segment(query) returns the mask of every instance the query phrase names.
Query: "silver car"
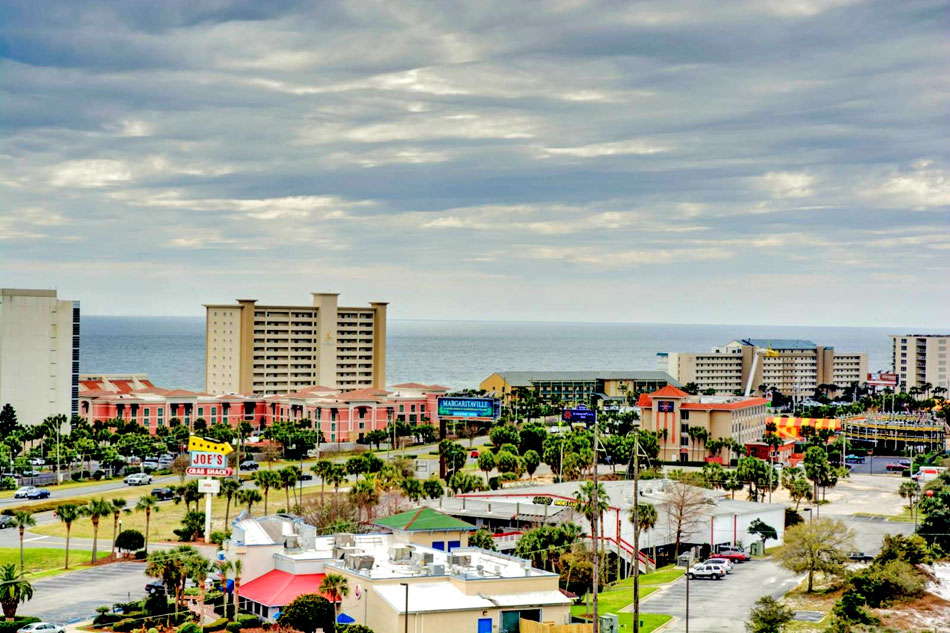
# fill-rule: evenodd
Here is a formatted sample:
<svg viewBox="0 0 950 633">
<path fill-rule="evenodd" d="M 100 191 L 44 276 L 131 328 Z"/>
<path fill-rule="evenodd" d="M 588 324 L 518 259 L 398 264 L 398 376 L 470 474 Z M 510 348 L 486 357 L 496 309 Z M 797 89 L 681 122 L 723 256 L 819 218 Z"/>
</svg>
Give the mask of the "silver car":
<svg viewBox="0 0 950 633">
<path fill-rule="evenodd" d="M 17 633 L 65 633 L 64 627 L 49 623 L 43 622 L 35 622 L 18 629 Z"/>
</svg>

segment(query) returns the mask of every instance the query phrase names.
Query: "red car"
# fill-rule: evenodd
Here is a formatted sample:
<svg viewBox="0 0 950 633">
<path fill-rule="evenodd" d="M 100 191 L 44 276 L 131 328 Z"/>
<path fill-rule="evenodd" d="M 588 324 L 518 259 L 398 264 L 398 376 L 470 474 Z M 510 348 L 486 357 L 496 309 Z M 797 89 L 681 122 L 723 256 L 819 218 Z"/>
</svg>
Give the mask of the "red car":
<svg viewBox="0 0 950 633">
<path fill-rule="evenodd" d="M 737 563 L 741 562 L 745 562 L 749 560 L 749 556 L 744 552 L 736 550 L 726 550 L 715 553 L 715 557 L 730 560 Z"/>
<path fill-rule="evenodd" d="M 888 471 L 894 471 L 901 472 L 909 469 L 909 465 L 901 463 L 888 463 L 885 468 Z"/>
<path fill-rule="evenodd" d="M 479 452 L 475 450 L 472 450 L 469 457 L 477 459 L 479 456 Z"/>
</svg>

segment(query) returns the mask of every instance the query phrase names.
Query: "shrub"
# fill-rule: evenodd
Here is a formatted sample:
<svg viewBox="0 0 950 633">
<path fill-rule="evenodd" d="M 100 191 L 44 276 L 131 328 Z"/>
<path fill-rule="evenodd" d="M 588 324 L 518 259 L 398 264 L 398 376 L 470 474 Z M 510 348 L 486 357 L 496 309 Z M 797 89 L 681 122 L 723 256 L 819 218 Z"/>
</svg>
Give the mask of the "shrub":
<svg viewBox="0 0 950 633">
<path fill-rule="evenodd" d="M 489 477 L 488 484 L 490 490 L 498 490 L 499 486 L 499 479 L 497 476 Z"/>
<path fill-rule="evenodd" d="M 158 631 L 156 628 L 152 627 L 150 627 L 147 632 L 148 633 L 158 633 Z"/>
<path fill-rule="evenodd" d="M 145 560 L 147 557 L 147 551 L 143 549 L 135 552 L 134 556 L 135 560 Z"/>
<path fill-rule="evenodd" d="M 121 614 L 109 613 L 100 613 L 93 619 L 93 626 L 101 628 L 115 623 L 125 618 L 125 616 Z"/>
<path fill-rule="evenodd" d="M 913 565 L 932 563 L 933 557 L 925 541 L 920 535 L 913 535 L 906 537 L 902 535 L 893 535 L 885 534 L 881 551 L 874 559 L 874 564 L 884 564 L 893 560 L 900 560 Z"/>
<path fill-rule="evenodd" d="M 202 629 L 203 633 L 206 633 L 223 630 L 228 623 L 228 619 L 223 617 L 203 626 Z"/>
<path fill-rule="evenodd" d="M 260 624 L 260 619 L 258 616 L 251 614 L 238 614 L 235 619 L 238 622 L 242 624 L 243 628 L 251 628 L 255 627 Z"/>
<path fill-rule="evenodd" d="M 98 469 L 94 471 L 92 475 L 93 479 L 97 480 L 97 481 L 101 480 L 105 477 L 106 473 L 101 469 Z"/>
<path fill-rule="evenodd" d="M 178 628 L 177 633 L 201 633 L 201 629 L 198 625 L 193 622 L 187 622 Z"/>
<path fill-rule="evenodd" d="M 0 490 L 14 490 L 18 487 L 16 479 L 12 477 L 4 477 L 0 482 Z"/>
<path fill-rule="evenodd" d="M 169 612 L 169 602 L 165 593 L 163 592 L 153 592 L 145 600 L 143 606 L 144 613 L 149 616 L 156 616 L 165 614 Z"/>
<path fill-rule="evenodd" d="M 365 625 L 354 623 L 355 624 L 342 625 L 337 627 L 337 633 L 374 633 L 372 629 Z"/>
<path fill-rule="evenodd" d="M 115 545 L 118 549 L 129 552 L 139 550 L 144 547 L 145 541 L 143 534 L 136 530 L 130 528 L 119 533 L 116 538 Z"/>
<path fill-rule="evenodd" d="M 224 594 L 220 591 L 207 591 L 205 599 L 206 604 L 216 605 L 223 604 L 223 596 Z"/>
<path fill-rule="evenodd" d="M 515 481 L 520 479 L 519 475 L 513 472 L 508 472 L 504 473 L 501 473 L 498 478 L 500 482 Z"/>
<path fill-rule="evenodd" d="M 0 620 L 0 633 L 15 633 L 20 628 L 28 624 L 41 621 L 39 618 L 28 616 L 22 616 L 10 621 Z"/>
<path fill-rule="evenodd" d="M 803 518 L 800 513 L 796 511 L 792 508 L 785 508 L 784 520 L 786 528 L 792 527 L 800 524 L 804 522 Z"/>
<path fill-rule="evenodd" d="M 219 546 L 223 544 L 230 536 L 230 532 L 224 531 L 212 531 L 210 538 L 211 542 Z"/>
<path fill-rule="evenodd" d="M 242 628 L 241 623 L 237 622 L 228 622 L 225 627 L 228 633 L 239 633 Z"/>
<path fill-rule="evenodd" d="M 128 633 L 141 627 L 141 622 L 135 618 L 126 618 L 112 625 L 113 632 L 120 633 Z"/>
<path fill-rule="evenodd" d="M 925 582 L 921 574 L 909 563 L 899 560 L 892 560 L 882 565 L 873 565 L 852 576 L 849 582 L 852 591 L 863 596 L 867 604 L 873 608 L 877 608 L 899 599 L 918 596 L 923 593 Z"/>
<path fill-rule="evenodd" d="M 288 626 L 304 633 L 314 633 L 318 629 L 323 629 L 324 633 L 334 633 L 335 617 L 335 608 L 328 600 L 316 594 L 303 594 L 284 607 L 278 622 L 282 626 Z"/>
</svg>

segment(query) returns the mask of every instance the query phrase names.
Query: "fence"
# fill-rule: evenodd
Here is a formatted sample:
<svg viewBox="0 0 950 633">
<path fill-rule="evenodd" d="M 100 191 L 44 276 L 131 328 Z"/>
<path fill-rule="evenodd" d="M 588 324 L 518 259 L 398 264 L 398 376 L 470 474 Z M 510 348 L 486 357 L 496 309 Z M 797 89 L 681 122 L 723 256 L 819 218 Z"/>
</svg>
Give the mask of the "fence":
<svg viewBox="0 0 950 633">
<path fill-rule="evenodd" d="M 520 621 L 520 633 L 593 633 L 593 623 L 583 624 L 567 624 L 559 625 L 548 622 L 538 622 L 522 619 Z"/>
</svg>

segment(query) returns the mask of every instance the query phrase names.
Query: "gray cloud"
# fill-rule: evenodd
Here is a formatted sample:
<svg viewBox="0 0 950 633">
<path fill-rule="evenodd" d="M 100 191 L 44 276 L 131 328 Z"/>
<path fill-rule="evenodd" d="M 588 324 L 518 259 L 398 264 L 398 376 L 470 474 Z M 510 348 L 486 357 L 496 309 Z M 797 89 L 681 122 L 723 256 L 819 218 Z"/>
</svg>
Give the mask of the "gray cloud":
<svg viewBox="0 0 950 633">
<path fill-rule="evenodd" d="M 381 2 L 45 2 L 22 1 L 0 8 L 0 135 L 0 256 L 8 285 L 56 286 L 95 313 L 198 313 L 202 303 L 251 294 L 275 301 L 303 300 L 311 289 L 334 289 L 352 300 L 390 299 L 396 316 L 711 322 L 756 322 L 783 316 L 788 322 L 945 325 L 950 295 L 946 238 L 950 224 L 950 158 L 946 112 L 950 103 L 946 1 L 916 0 L 895 4 L 842 0 L 750 0 L 713 5 L 684 0 L 441 3 Z M 870 297 L 885 299 L 872 310 L 861 309 Z M 565 297 L 583 297 L 583 306 L 565 306 Z M 473 307 L 473 292 L 492 299 Z"/>
</svg>

